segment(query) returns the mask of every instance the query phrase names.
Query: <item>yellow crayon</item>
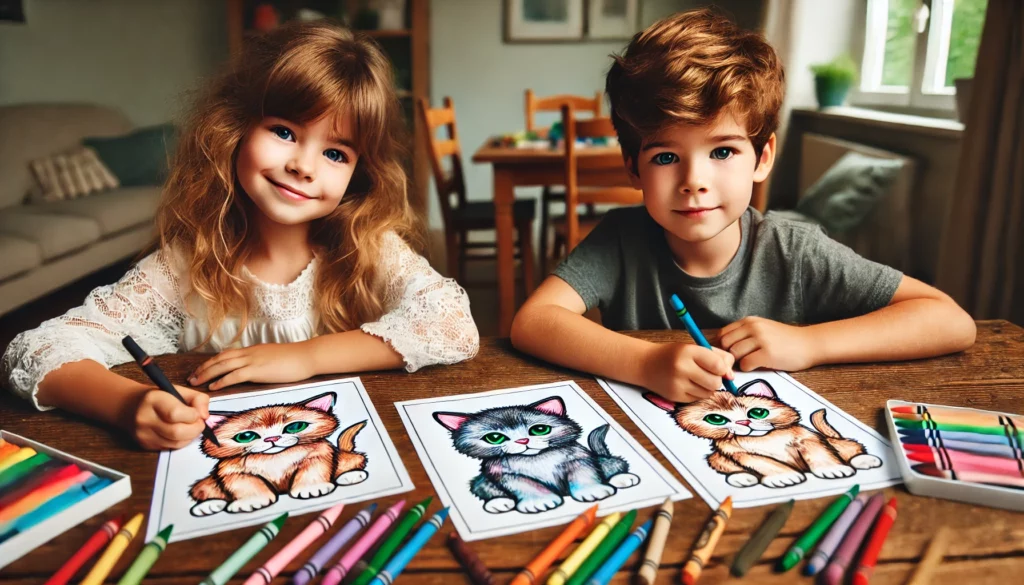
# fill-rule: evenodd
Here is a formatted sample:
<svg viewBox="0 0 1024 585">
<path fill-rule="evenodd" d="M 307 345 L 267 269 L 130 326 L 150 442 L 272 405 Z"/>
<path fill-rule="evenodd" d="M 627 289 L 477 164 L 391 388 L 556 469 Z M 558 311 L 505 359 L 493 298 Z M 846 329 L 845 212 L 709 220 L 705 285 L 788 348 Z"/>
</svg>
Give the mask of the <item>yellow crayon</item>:
<svg viewBox="0 0 1024 585">
<path fill-rule="evenodd" d="M 611 529 L 621 519 L 621 513 L 617 512 L 604 518 L 569 556 L 565 560 L 547 581 L 547 585 L 563 585 L 573 574 L 586 559 L 607 535 Z"/>
<path fill-rule="evenodd" d="M 123 526 L 111 541 L 102 555 L 87 575 L 80 583 L 80 585 L 101 585 L 135 536 L 141 526 L 144 515 L 139 513 Z"/>
<path fill-rule="evenodd" d="M 22 447 L 21 449 L 5 458 L 0 465 L 0 472 L 1 472 L 14 465 L 31 457 L 37 453 L 32 447 Z"/>
</svg>

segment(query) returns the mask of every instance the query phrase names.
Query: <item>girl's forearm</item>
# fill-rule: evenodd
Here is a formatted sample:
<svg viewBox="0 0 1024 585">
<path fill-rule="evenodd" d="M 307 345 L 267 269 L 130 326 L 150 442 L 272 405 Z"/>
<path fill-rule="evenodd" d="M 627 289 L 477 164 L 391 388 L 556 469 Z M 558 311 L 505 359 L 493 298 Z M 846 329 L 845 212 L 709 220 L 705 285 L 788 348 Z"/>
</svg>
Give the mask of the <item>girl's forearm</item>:
<svg viewBox="0 0 1024 585">
<path fill-rule="evenodd" d="M 317 336 L 306 342 L 309 346 L 310 354 L 313 364 L 315 375 L 332 374 L 376 370 L 397 369 L 404 366 L 404 358 L 382 339 L 359 330 Z"/>
<path fill-rule="evenodd" d="M 37 399 L 40 404 L 59 408 L 92 419 L 123 428 L 130 428 L 135 410 L 134 406 L 145 392 L 153 386 L 139 383 L 114 373 L 94 360 L 82 360 L 68 363 L 46 375 L 39 384 Z"/>
</svg>

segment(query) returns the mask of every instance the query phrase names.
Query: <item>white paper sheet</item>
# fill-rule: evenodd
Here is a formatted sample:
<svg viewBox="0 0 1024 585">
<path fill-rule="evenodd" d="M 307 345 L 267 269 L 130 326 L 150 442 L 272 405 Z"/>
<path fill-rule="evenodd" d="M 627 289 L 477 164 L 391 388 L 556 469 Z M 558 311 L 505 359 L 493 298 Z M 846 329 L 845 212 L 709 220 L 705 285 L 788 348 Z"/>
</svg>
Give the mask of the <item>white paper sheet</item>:
<svg viewBox="0 0 1024 585">
<path fill-rule="evenodd" d="M 599 383 L 687 480 L 692 488 L 714 509 L 728 496 L 732 496 L 734 507 L 753 507 L 795 499 L 808 499 L 841 493 L 858 483 L 861 490 L 877 489 L 900 483 L 901 478 L 891 444 L 872 429 L 836 407 L 788 375 L 777 372 L 736 372 L 736 384 L 742 394 L 754 395 L 748 400 L 709 404 L 675 405 L 642 389 L 617 382 L 599 379 Z M 858 450 L 847 441 L 841 450 L 834 448 L 816 427 L 822 426 L 819 414 L 817 426 L 810 416 L 822 408 L 826 424 L 843 437 L 860 443 L 865 456 L 850 455 Z M 796 436 L 804 437 L 799 443 L 808 447 L 788 449 L 791 459 L 785 462 L 786 445 Z M 687 425 L 702 436 L 693 434 L 677 424 L 677 417 L 685 418 Z M 722 455 L 714 457 L 722 471 L 716 471 L 709 459 L 715 451 Z M 701 438 L 713 433 L 721 433 L 719 447 L 713 438 Z M 720 390 L 718 399 L 731 397 L 725 390 Z M 783 453 L 779 459 L 768 456 L 767 452 Z M 798 419 L 785 406 L 795 409 Z M 749 436 L 736 436 L 749 431 Z M 777 400 L 769 398 L 773 391 Z"/>
<path fill-rule="evenodd" d="M 161 528 L 173 523 L 172 542 L 264 523 L 287 511 L 293 515 L 323 510 L 339 502 L 357 502 L 413 490 L 413 484 L 359 378 L 349 378 L 215 398 L 210 401 L 211 420 L 222 446 L 227 450 L 221 458 L 208 457 L 201 449 L 202 436 L 186 448 L 160 454 L 146 538 L 151 540 Z M 338 466 L 315 467 L 312 454 L 338 454 Z M 352 456 L 345 456 L 338 442 L 345 430 L 350 429 Z M 207 499 L 216 488 L 233 485 L 232 494 Z M 265 503 L 268 495 L 278 491 L 275 503 L 247 512 L 254 503 Z M 200 499 L 193 494 L 192 485 L 211 486 Z M 305 408 L 269 408 L 273 405 L 294 405 L 305 404 Z M 220 420 L 213 413 L 232 413 L 236 416 Z M 237 469 L 243 450 L 246 469 Z M 251 411 L 245 421 L 237 413 Z M 327 474 L 333 477 L 331 482 L 320 481 Z M 214 472 L 218 465 L 226 466 L 222 471 Z M 268 454 L 253 454 L 268 448 Z M 222 479 L 234 473 L 232 481 Z M 257 472 L 270 481 L 256 477 Z"/>
<path fill-rule="evenodd" d="M 451 519 L 466 542 L 568 523 L 595 503 L 599 503 L 599 515 L 659 504 L 667 497 L 677 500 L 692 497 L 679 481 L 632 438 L 573 381 L 568 381 L 480 393 L 400 402 L 395 404 L 431 481 L 444 504 L 451 507 Z M 598 445 L 598 453 L 605 448 L 611 457 L 598 457 L 590 445 L 591 437 Z M 476 495 L 470 485 L 477 480 L 477 491 L 486 495 Z M 600 441 L 603 426 L 607 425 L 607 435 Z M 458 437 L 463 453 L 454 447 Z"/>
</svg>

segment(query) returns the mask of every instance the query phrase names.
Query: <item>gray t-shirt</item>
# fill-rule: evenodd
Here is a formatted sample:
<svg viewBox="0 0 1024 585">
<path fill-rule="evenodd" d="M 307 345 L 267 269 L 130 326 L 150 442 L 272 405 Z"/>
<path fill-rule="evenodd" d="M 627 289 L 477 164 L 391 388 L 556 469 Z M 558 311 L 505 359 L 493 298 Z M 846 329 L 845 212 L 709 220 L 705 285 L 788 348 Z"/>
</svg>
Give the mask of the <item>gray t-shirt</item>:
<svg viewBox="0 0 1024 585">
<path fill-rule="evenodd" d="M 816 225 L 785 219 L 769 212 L 765 217 L 750 207 L 741 218 L 741 243 L 735 256 L 721 273 L 710 277 L 694 277 L 684 272 L 673 259 L 662 227 L 652 219 L 644 206 L 613 209 L 553 272 L 578 292 L 588 308 L 599 307 L 604 326 L 614 330 L 662 329 L 683 328 L 668 302 L 673 293 L 678 294 L 701 328 L 719 328 L 747 316 L 758 316 L 785 323 L 810 324 L 832 321 L 866 314 L 889 304 L 901 281 L 902 273 L 890 267 L 870 261 L 830 238 Z"/>
</svg>

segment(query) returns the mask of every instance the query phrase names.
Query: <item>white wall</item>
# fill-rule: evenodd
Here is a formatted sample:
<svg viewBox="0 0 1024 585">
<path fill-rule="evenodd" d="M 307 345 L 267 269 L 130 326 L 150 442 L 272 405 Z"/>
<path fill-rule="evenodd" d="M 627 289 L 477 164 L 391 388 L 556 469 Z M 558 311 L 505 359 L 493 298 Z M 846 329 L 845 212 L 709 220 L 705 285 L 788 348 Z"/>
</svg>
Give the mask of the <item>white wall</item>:
<svg viewBox="0 0 1024 585">
<path fill-rule="evenodd" d="M 183 92 L 193 88 L 201 77 L 210 74 L 227 56 L 225 2 L 215 0 L 24 0 L 26 24 L 0 23 L 0 104 L 32 102 L 90 102 L 119 107 L 138 126 L 171 120 L 181 109 Z"/>
</svg>

